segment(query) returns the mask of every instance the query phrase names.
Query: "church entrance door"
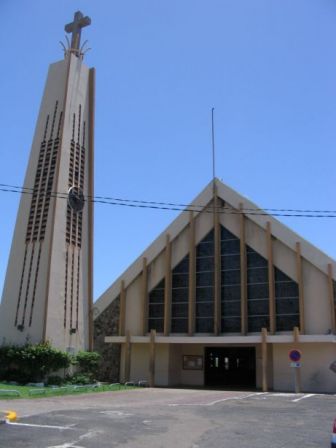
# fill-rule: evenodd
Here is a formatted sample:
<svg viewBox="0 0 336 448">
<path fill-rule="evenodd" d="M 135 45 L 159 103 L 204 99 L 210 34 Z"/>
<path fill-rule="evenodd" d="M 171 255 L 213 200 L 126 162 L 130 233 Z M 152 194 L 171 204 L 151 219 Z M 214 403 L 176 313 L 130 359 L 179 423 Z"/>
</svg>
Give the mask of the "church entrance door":
<svg viewBox="0 0 336 448">
<path fill-rule="evenodd" d="M 205 386 L 238 387 L 256 387 L 256 360 L 255 347 L 205 347 Z"/>
</svg>

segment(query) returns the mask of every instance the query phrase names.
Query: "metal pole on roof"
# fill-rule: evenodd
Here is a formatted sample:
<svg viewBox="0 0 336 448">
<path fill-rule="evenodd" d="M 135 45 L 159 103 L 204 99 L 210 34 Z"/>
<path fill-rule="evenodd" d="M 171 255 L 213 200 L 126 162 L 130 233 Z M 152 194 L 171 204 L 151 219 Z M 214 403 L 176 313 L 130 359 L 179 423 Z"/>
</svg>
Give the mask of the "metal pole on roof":
<svg viewBox="0 0 336 448">
<path fill-rule="evenodd" d="M 214 119 L 214 107 L 212 107 L 211 112 L 212 130 L 212 167 L 213 181 L 215 184 L 215 138 Z"/>
</svg>

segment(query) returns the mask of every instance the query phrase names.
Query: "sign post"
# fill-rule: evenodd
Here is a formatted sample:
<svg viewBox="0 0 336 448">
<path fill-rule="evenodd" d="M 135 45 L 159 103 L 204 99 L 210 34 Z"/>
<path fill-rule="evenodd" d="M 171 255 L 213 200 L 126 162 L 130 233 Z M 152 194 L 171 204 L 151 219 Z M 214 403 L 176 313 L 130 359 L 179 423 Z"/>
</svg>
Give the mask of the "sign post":
<svg viewBox="0 0 336 448">
<path fill-rule="evenodd" d="M 301 353 L 299 350 L 295 349 L 291 349 L 289 352 L 290 367 L 294 367 L 294 375 L 295 393 L 300 393 L 301 387 L 301 371 L 300 373 L 301 365 Z"/>
</svg>

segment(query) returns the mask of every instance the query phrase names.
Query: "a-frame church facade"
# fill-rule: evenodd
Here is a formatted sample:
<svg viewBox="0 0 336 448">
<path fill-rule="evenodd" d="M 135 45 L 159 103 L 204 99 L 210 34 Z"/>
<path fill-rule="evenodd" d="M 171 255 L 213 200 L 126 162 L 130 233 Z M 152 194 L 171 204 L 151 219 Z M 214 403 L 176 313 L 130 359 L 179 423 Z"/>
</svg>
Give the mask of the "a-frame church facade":
<svg viewBox="0 0 336 448">
<path fill-rule="evenodd" d="M 267 213 L 261 213 L 257 206 L 216 179 L 207 186 L 188 208 L 198 211 L 184 211 L 112 285 L 95 303 L 95 348 L 104 354 L 106 373 L 119 370 L 119 381 L 148 381 L 150 385 L 165 386 L 183 385 L 194 386 L 255 387 L 265 390 L 294 390 L 294 368 L 297 373 L 297 387 L 304 391 L 336 392 L 336 377 L 330 366 L 336 359 L 335 310 L 335 282 L 336 262 Z M 291 365 L 288 355 L 291 349 L 297 349 L 301 353 L 300 368 Z"/>
</svg>

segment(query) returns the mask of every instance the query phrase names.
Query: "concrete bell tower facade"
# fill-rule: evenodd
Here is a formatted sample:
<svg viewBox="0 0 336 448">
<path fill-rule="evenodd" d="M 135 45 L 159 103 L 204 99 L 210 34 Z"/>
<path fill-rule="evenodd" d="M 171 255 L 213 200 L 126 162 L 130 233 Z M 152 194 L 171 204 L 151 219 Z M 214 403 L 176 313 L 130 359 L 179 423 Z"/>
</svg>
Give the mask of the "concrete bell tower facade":
<svg viewBox="0 0 336 448">
<path fill-rule="evenodd" d="M 0 308 L 0 344 L 49 341 L 54 347 L 72 352 L 92 349 L 92 339 L 93 241 L 93 186 L 94 98 L 95 70 L 83 64 L 83 50 L 80 46 L 81 28 L 90 24 L 90 19 L 77 12 L 73 22 L 65 26 L 65 30 L 72 33 L 72 39 L 68 49 L 64 47 L 65 59 L 50 65 L 24 183 L 24 193 L 21 197 Z"/>
</svg>

